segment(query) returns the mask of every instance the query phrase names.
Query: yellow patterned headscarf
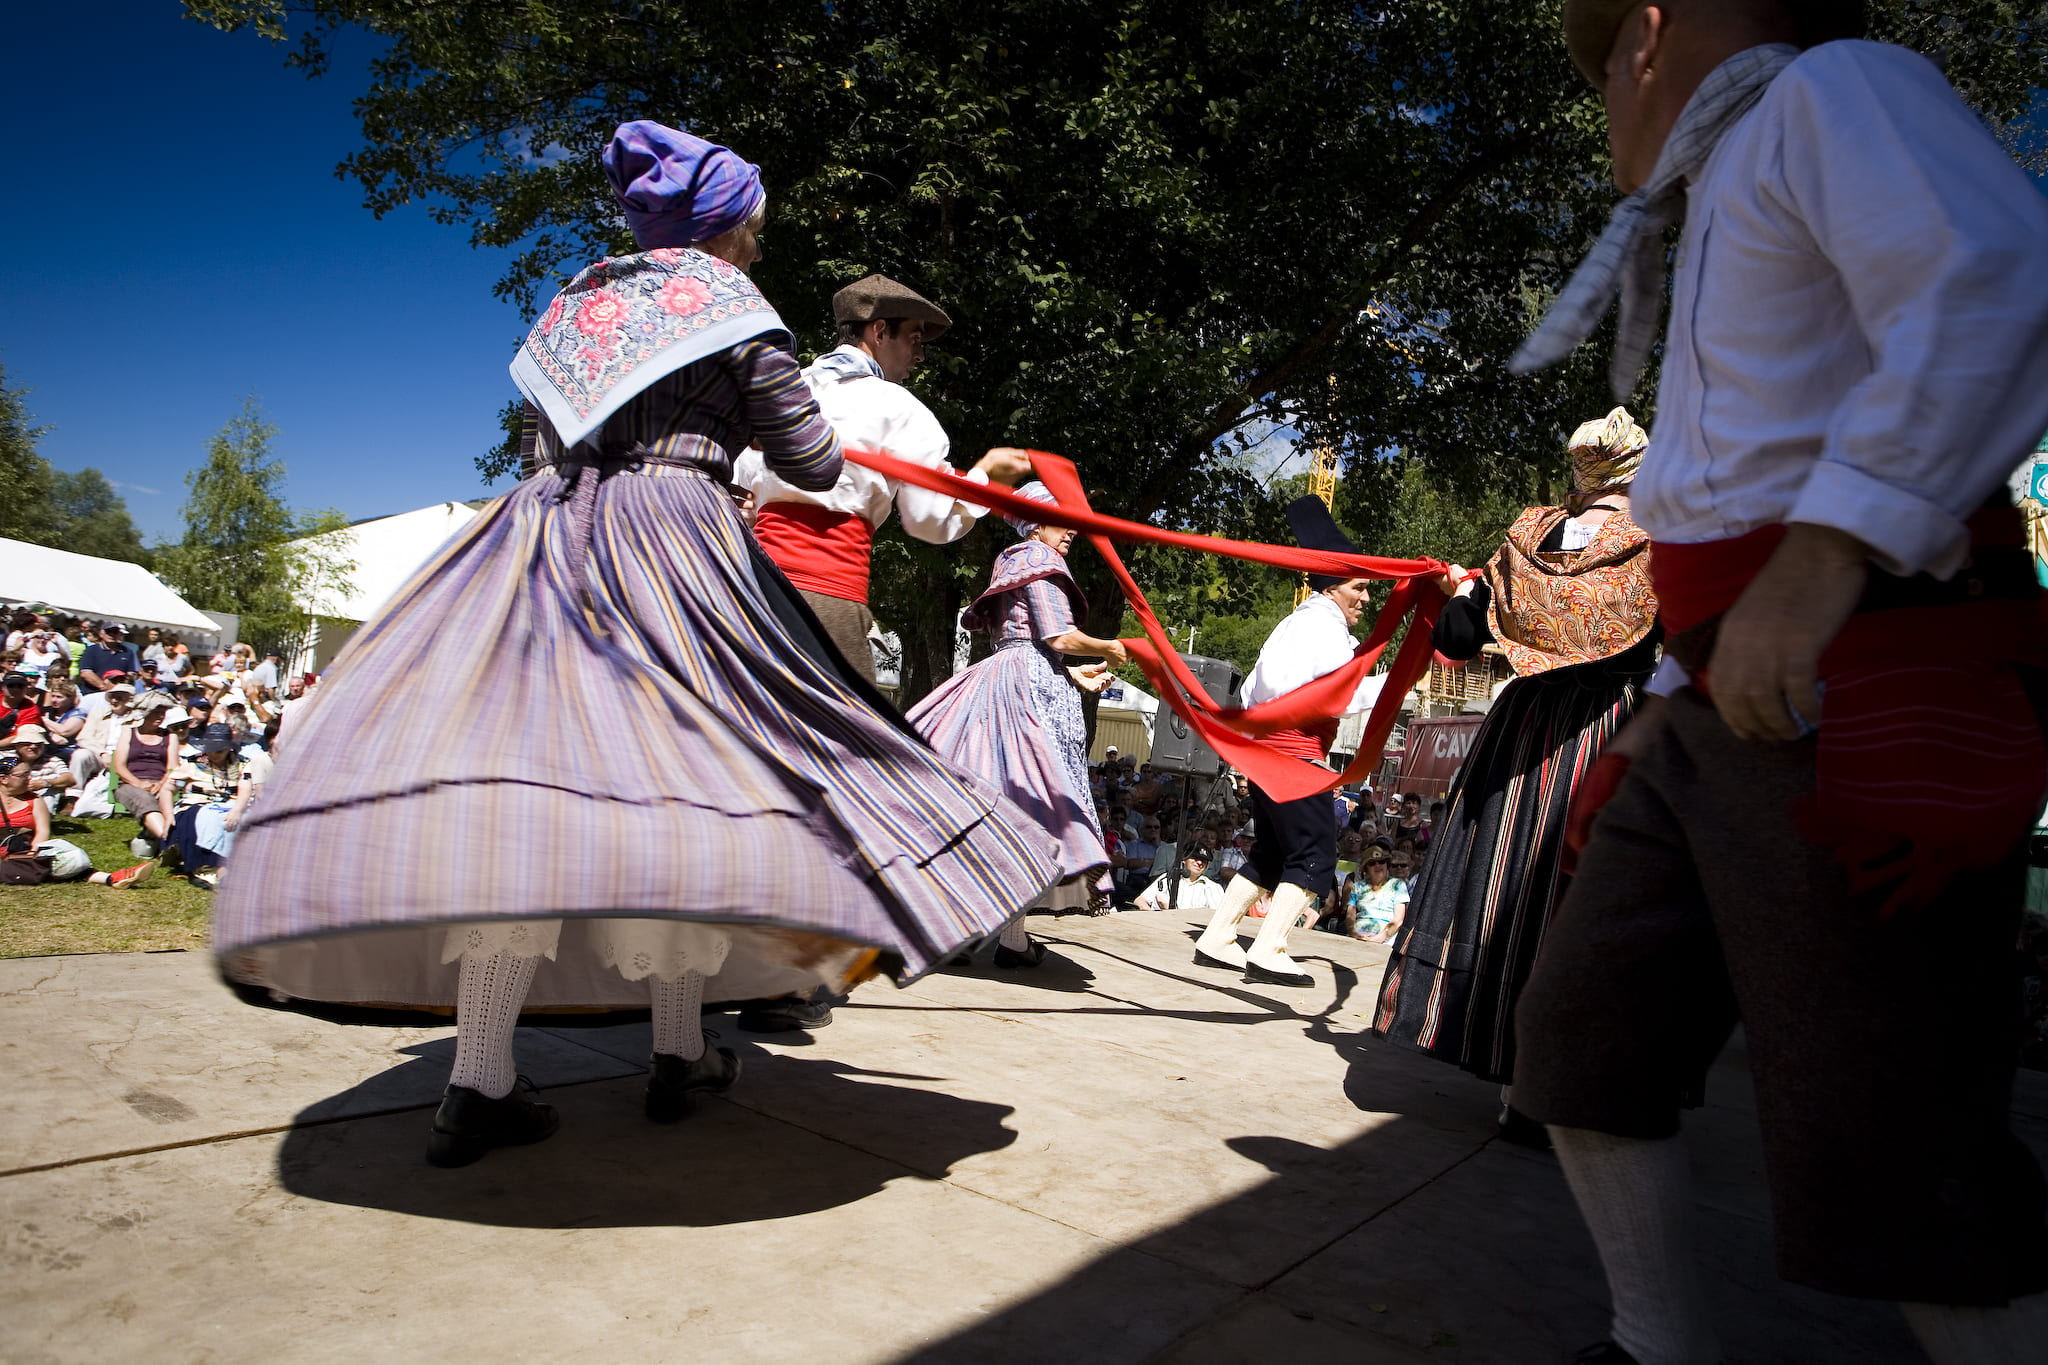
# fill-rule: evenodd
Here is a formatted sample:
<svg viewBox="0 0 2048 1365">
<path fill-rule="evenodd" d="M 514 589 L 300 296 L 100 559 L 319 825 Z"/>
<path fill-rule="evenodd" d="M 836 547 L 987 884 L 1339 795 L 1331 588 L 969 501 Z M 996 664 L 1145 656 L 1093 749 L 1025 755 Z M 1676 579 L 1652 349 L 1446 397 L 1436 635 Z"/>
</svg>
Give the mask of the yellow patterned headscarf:
<svg viewBox="0 0 2048 1365">
<path fill-rule="evenodd" d="M 1588 492 L 1632 481 L 1648 442 L 1648 435 L 1631 417 L 1625 407 L 1616 407 L 1604 418 L 1582 424 L 1573 434 L 1568 444 L 1573 466 L 1574 485 L 1578 492 Z"/>
</svg>

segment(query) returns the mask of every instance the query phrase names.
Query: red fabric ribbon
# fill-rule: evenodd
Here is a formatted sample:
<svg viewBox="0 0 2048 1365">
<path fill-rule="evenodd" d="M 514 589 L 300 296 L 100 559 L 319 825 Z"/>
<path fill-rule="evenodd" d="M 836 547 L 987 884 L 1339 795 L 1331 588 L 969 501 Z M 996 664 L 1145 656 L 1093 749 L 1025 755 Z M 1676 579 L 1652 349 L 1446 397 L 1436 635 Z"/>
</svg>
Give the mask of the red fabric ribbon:
<svg viewBox="0 0 2048 1365">
<path fill-rule="evenodd" d="M 1379 761 L 1404 697 L 1425 674 L 1431 657 L 1430 633 L 1445 599 L 1436 581 L 1449 567 L 1435 559 L 1410 560 L 1275 546 L 1185 533 L 1100 515 L 1090 507 L 1074 464 L 1059 456 L 1031 450 L 1035 471 L 1058 502 L 1051 505 L 1024 498 L 1003 487 L 976 483 L 948 470 L 934 470 L 869 449 L 847 445 L 846 458 L 894 479 L 1037 523 L 1065 526 L 1085 533 L 1104 558 L 1144 631 L 1144 638 L 1122 641 L 1159 694 L 1214 750 L 1277 801 L 1298 799 L 1367 777 Z M 1180 656 L 1113 546 L 1113 541 L 1137 541 L 1197 550 L 1313 574 L 1390 579 L 1397 583 L 1368 636 L 1347 665 L 1265 704 L 1241 709 L 1221 707 L 1211 699 Z M 1275 751 L 1258 738 L 1340 716 L 1404 621 L 1409 627 L 1351 764 L 1342 774 Z"/>
</svg>

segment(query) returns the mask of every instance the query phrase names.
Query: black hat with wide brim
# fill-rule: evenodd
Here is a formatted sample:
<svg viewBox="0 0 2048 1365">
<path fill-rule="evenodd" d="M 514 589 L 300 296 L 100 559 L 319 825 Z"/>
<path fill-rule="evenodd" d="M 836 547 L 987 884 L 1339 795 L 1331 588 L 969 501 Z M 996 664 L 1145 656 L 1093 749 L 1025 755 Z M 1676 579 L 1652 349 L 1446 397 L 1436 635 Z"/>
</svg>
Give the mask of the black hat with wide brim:
<svg viewBox="0 0 2048 1365">
<path fill-rule="evenodd" d="M 1326 505 L 1316 496 L 1306 495 L 1291 502 L 1286 509 L 1288 522 L 1298 545 L 1305 549 L 1348 554 L 1360 553 L 1358 548 L 1338 526 Z M 1307 575 L 1310 588 L 1319 592 L 1347 581 L 1351 575 L 1320 575 L 1311 573 Z"/>
</svg>

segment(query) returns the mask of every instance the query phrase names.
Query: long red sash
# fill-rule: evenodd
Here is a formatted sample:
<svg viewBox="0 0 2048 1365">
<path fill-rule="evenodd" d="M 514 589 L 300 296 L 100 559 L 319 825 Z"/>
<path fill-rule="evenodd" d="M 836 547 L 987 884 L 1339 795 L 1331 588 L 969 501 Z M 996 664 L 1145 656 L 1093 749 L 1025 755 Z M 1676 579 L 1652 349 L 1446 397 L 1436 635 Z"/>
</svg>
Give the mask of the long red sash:
<svg viewBox="0 0 2048 1365">
<path fill-rule="evenodd" d="M 1144 630 L 1144 637 L 1122 641 L 1160 696 L 1225 760 L 1278 801 L 1293 800 L 1367 777 L 1378 764 L 1404 698 L 1429 667 L 1431 630 L 1445 599 L 1435 581 L 1449 566 L 1433 559 L 1409 560 L 1283 547 L 1190 534 L 1104 516 L 1091 509 L 1073 463 L 1050 453 L 1031 451 L 1035 471 L 1057 500 L 1056 507 L 1021 497 L 999 485 L 980 485 L 948 470 L 933 470 L 870 449 L 846 446 L 846 458 L 894 479 L 1042 524 L 1062 525 L 1085 533 L 1103 557 Z M 1182 660 L 1112 544 L 1119 540 L 1171 545 L 1315 574 L 1392 579 L 1396 584 L 1368 636 L 1347 665 L 1267 703 L 1242 709 L 1217 706 Z M 1408 628 L 1352 763 L 1342 774 L 1275 750 L 1259 740 L 1276 732 L 1323 724 L 1344 712 L 1357 689 L 1404 623 Z"/>
</svg>

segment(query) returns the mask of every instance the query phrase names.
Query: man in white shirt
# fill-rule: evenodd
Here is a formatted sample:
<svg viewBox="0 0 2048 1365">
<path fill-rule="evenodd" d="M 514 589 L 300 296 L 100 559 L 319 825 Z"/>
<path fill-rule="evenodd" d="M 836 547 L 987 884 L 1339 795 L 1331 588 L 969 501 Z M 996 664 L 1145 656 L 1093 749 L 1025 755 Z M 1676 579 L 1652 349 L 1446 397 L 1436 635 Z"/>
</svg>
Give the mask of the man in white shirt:
<svg viewBox="0 0 2048 1365">
<path fill-rule="evenodd" d="M 1276 801 L 1254 782 L 1250 789 L 1256 836 L 1248 857 L 1226 888 L 1223 901 L 1195 946 L 1197 964 L 1241 971 L 1248 982 L 1300 986 L 1315 984 L 1284 951 L 1296 918 L 1333 890 L 1338 827 L 1333 802 L 1325 792 L 1290 801 Z M 1247 708 L 1268 702 L 1344 667 L 1352 660 L 1357 643 L 1349 631 L 1359 620 L 1371 580 L 1310 575 L 1311 596 L 1275 628 L 1264 645 L 1241 694 Z M 1357 553 L 1320 500 L 1311 496 L 1290 503 L 1287 514 L 1296 538 L 1305 548 Z M 1289 756 L 1323 764 L 1340 718 L 1332 715 L 1315 725 L 1269 734 L 1264 742 Z M 1271 891 L 1272 901 L 1250 951 L 1238 944 L 1237 926 L 1258 899 Z M 1363 680 L 1344 713 L 1369 710 L 1377 700 L 1386 675 L 1374 673 Z"/>
<path fill-rule="evenodd" d="M 965 536 L 987 509 L 895 481 L 848 460 L 833 488 L 819 493 L 796 488 L 770 472 L 760 451 L 750 449 L 736 462 L 734 482 L 755 496 L 754 531 L 763 549 L 802 594 L 839 650 L 863 677 L 874 679 L 868 585 L 872 538 L 895 509 L 909 535 L 932 544 L 947 544 Z M 837 292 L 832 303 L 842 345 L 818 358 L 804 373 L 815 397 L 844 444 L 879 450 L 933 469 L 950 469 L 948 439 L 935 417 L 902 382 L 924 358 L 924 345 L 951 326 L 944 311 L 905 286 L 873 274 Z M 1029 457 L 1022 450 L 998 448 L 989 450 L 966 476 L 976 482 L 1013 486 L 1032 477 Z"/>
<path fill-rule="evenodd" d="M 1663 223 L 1684 217 L 1652 437 L 1631 510 L 1655 543 L 1653 574 L 1667 636 L 1661 692 L 1608 750 L 1618 766 L 1517 1011 L 1516 1107 L 1545 1122 L 1606 1266 L 1615 1307 L 1612 1337 L 1582 1362 L 1709 1362 L 1719 1357 L 1690 1266 L 1680 1111 L 1739 1017 L 1746 1033 L 1783 1277 L 1837 1294 L 1896 1299 L 1935 1362 L 2035 1360 L 2048 1331 L 2048 1237 L 2039 1169 L 2008 1130 L 2014 1055 L 2005 974 L 2022 900 L 2025 836 L 2048 784 L 2048 755 L 2028 693 L 2048 672 L 2030 565 L 2012 508 L 1987 505 L 2048 420 L 2048 205 L 1926 59 L 1898 47 L 1839 39 L 1860 8 L 1837 0 L 1565 0 L 1566 45 L 1606 100 L 1617 184 L 1631 196 L 1515 363 L 1526 370 L 1562 357 L 1597 325 L 1618 286 L 1624 304 L 1612 377 L 1630 386 L 1654 337 Z"/>
</svg>

